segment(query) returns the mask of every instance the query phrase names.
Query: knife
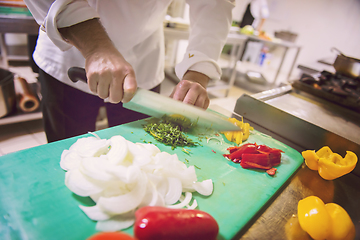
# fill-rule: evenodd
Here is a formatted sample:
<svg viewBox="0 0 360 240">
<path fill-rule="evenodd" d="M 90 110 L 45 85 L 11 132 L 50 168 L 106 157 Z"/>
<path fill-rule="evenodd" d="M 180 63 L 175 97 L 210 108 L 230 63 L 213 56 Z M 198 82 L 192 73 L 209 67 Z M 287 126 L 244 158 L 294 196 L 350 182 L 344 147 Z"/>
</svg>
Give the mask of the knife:
<svg viewBox="0 0 360 240">
<path fill-rule="evenodd" d="M 127 103 L 123 103 L 123 107 L 154 117 L 159 118 L 165 115 L 179 114 L 187 118 L 198 127 L 207 128 L 211 128 L 218 131 L 239 131 L 242 129 L 227 120 L 228 118 L 221 114 L 210 110 L 205 110 L 201 108 L 181 102 L 176 100 L 145 89 L 138 88 L 132 99 Z M 82 81 L 83 82 L 87 82 L 86 72 L 84 68 L 72 67 L 68 71 L 69 78 L 74 82 Z"/>
</svg>

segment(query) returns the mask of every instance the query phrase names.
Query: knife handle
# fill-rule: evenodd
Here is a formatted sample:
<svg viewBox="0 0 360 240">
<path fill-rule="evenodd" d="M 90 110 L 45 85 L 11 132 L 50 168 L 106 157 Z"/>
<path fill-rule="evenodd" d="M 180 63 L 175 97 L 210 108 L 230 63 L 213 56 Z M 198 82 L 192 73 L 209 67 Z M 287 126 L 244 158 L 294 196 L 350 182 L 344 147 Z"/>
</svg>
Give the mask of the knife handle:
<svg viewBox="0 0 360 240">
<path fill-rule="evenodd" d="M 87 83 L 87 79 L 86 72 L 84 68 L 76 67 L 72 67 L 68 69 L 68 75 L 71 81 L 73 81 L 75 83 L 79 81 L 81 81 Z"/>
</svg>

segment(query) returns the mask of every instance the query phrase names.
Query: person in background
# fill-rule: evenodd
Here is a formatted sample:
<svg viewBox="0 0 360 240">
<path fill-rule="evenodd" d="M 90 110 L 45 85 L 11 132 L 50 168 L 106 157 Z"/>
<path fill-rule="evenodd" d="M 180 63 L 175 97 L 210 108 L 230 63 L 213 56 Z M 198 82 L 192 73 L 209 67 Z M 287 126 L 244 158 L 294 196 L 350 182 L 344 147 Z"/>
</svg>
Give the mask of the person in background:
<svg viewBox="0 0 360 240">
<path fill-rule="evenodd" d="M 121 107 L 123 103 L 130 101 L 138 87 L 160 92 L 160 84 L 164 78 L 164 44 L 163 23 L 170 0 L 115 0 L 111 1 L 89 0 L 23 0 L 40 26 L 38 41 L 33 56 L 36 63 L 39 67 L 39 78 L 42 90 L 42 108 L 45 131 L 49 142 L 79 135 L 95 130 L 96 117 L 101 106 L 106 106 L 109 127 L 140 119 L 147 116 Z M 225 43 L 232 19 L 231 11 L 234 6 L 233 0 L 187 0 L 190 11 L 190 34 L 188 47 L 183 59 L 175 68 L 176 75 L 181 80 L 173 90 L 171 98 L 205 109 L 210 105 L 206 89 L 209 79 L 220 80 L 221 70 L 216 62 Z M 73 83 L 67 76 L 68 69 L 75 66 L 85 68 L 89 84 L 81 82 Z M 107 98 L 110 102 L 103 102 Z"/>
<path fill-rule="evenodd" d="M 269 16 L 269 12 L 267 0 L 251 0 L 249 4 L 248 4 L 243 16 L 242 20 L 240 23 L 239 27 L 241 28 L 247 25 L 249 25 L 253 26 L 256 31 L 261 32 L 262 30 L 263 25 L 265 21 Z"/>
</svg>

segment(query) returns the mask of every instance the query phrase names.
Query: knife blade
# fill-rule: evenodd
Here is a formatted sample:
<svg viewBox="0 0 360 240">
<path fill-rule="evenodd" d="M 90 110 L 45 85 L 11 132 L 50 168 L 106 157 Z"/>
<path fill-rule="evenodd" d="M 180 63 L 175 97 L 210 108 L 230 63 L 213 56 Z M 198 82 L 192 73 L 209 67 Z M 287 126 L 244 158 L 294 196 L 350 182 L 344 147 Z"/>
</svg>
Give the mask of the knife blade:
<svg viewBox="0 0 360 240">
<path fill-rule="evenodd" d="M 242 129 L 228 121 L 226 116 L 211 110 L 205 110 L 201 108 L 181 102 L 176 100 L 145 89 L 138 88 L 133 98 L 127 103 L 123 103 L 123 107 L 154 117 L 160 118 L 165 115 L 179 114 L 187 118 L 198 127 L 207 128 L 211 128 L 218 131 L 239 131 Z M 68 70 L 68 77 L 74 82 L 80 81 L 87 82 L 85 68 L 73 67 Z"/>
</svg>

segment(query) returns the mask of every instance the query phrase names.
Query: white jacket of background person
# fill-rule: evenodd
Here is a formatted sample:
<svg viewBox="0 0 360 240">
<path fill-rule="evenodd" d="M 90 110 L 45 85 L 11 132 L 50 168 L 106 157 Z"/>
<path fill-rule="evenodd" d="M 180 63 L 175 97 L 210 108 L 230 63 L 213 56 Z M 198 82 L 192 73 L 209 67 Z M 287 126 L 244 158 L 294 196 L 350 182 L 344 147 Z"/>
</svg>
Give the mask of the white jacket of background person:
<svg viewBox="0 0 360 240">
<path fill-rule="evenodd" d="M 64 83 L 86 92 L 91 93 L 87 85 L 82 82 L 73 83 L 67 76 L 68 69 L 73 66 L 84 67 L 85 60 L 79 51 L 63 39 L 57 29 L 70 26 L 94 18 L 99 18 L 114 44 L 127 61 L 131 64 L 135 71 L 138 87 L 148 89 L 152 88 L 161 83 L 164 78 L 164 59 L 165 53 L 163 25 L 167 9 L 172 0 L 57 0 L 23 0 L 40 26 L 38 42 L 33 55 L 36 64 L 43 70 L 50 75 Z M 187 70 L 193 70 L 202 73 L 215 80 L 219 79 L 221 75 L 221 70 L 216 62 L 221 54 L 222 48 L 225 43 L 232 19 L 231 11 L 234 6 L 233 1 L 223 0 L 187 0 L 190 11 L 190 34 L 188 47 L 183 59 L 175 68 L 177 77 L 181 79 Z"/>
</svg>

